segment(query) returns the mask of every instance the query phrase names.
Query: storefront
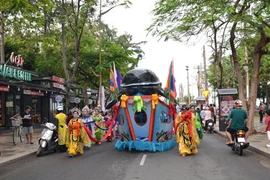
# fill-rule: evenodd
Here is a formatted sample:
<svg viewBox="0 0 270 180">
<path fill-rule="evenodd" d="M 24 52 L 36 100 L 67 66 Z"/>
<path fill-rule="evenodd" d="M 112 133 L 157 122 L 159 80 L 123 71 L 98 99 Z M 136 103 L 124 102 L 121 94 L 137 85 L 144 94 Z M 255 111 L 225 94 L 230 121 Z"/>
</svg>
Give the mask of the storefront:
<svg viewBox="0 0 270 180">
<path fill-rule="evenodd" d="M 25 106 L 31 106 L 32 110 L 31 112 L 33 119 L 34 123 L 39 123 L 46 119 L 50 119 L 53 112 L 51 112 L 50 102 L 53 94 L 56 94 L 64 93 L 63 89 L 55 88 L 51 77 L 40 77 L 37 73 L 25 70 L 19 67 L 6 65 L 0 65 L 0 127 L 9 127 L 12 125 L 10 119 L 13 115 L 23 113 Z"/>
</svg>

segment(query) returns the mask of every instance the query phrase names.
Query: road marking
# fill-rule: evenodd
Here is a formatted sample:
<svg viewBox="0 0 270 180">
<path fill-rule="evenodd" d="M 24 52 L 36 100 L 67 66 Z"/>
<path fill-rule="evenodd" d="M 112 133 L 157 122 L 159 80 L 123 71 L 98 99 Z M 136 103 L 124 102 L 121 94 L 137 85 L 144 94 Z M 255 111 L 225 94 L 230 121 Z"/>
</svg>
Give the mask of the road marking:
<svg viewBox="0 0 270 180">
<path fill-rule="evenodd" d="M 140 165 L 141 166 L 143 166 L 146 159 L 146 156 L 148 155 L 144 154 L 141 160 Z"/>
</svg>

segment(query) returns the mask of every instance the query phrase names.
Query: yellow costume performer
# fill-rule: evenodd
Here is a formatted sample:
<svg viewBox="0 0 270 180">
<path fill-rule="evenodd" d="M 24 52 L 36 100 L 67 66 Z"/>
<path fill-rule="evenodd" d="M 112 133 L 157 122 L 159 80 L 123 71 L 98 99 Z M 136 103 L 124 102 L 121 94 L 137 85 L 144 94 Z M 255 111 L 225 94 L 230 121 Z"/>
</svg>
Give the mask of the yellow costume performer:
<svg viewBox="0 0 270 180">
<path fill-rule="evenodd" d="M 67 138 L 66 144 L 68 148 L 68 150 L 70 157 L 72 157 L 78 153 L 83 154 L 83 146 L 91 146 L 91 143 L 89 138 L 87 134 L 81 119 L 78 119 L 79 113 L 80 115 L 80 110 L 76 109 L 74 109 L 73 112 L 73 117 L 70 121 L 68 125 L 68 129 Z"/>
<path fill-rule="evenodd" d="M 200 142 L 199 139 L 198 135 L 196 131 L 196 126 L 195 122 L 196 118 L 191 111 L 187 111 L 187 112 L 183 114 L 181 113 L 178 114 L 176 120 L 175 119 L 176 127 L 176 138 L 177 142 L 179 145 L 179 151 L 181 156 L 184 156 L 190 154 L 197 154 L 198 152 L 197 146 L 198 146 Z"/>
<path fill-rule="evenodd" d="M 60 152 L 65 152 L 66 150 L 66 137 L 67 129 L 66 120 L 66 116 L 63 112 L 63 106 L 58 106 L 57 109 L 58 114 L 54 117 L 57 119 L 58 129 L 57 127 L 58 131 L 58 143 Z"/>
</svg>

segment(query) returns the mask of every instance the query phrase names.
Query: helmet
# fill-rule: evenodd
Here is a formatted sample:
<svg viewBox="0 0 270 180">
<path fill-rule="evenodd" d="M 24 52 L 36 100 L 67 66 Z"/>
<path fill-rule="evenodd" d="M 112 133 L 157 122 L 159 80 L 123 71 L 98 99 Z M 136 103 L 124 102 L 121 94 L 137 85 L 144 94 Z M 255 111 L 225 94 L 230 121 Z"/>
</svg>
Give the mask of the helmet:
<svg viewBox="0 0 270 180">
<path fill-rule="evenodd" d="M 55 109 L 58 111 L 63 111 L 63 106 L 59 106 Z"/>
<path fill-rule="evenodd" d="M 31 106 L 27 105 L 25 108 L 25 110 L 28 109 L 32 109 Z"/>
<path fill-rule="evenodd" d="M 241 100 L 235 100 L 235 103 L 236 107 L 242 107 L 243 104 Z"/>
</svg>

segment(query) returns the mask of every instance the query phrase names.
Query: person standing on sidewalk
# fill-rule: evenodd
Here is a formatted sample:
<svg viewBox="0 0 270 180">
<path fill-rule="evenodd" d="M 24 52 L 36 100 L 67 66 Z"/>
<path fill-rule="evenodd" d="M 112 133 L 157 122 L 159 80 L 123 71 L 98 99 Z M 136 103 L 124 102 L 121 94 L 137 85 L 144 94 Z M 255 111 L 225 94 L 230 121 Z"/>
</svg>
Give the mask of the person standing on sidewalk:
<svg viewBox="0 0 270 180">
<path fill-rule="evenodd" d="M 263 121 L 264 111 L 264 105 L 263 107 L 262 103 L 260 103 L 259 110 L 260 119 L 260 123 L 264 122 Z"/>
<path fill-rule="evenodd" d="M 33 130 L 33 123 L 32 118 L 30 112 L 31 112 L 31 108 L 30 106 L 26 106 L 25 108 L 25 112 L 24 112 L 21 114 L 23 125 L 24 132 L 26 137 L 27 143 L 28 144 L 33 144 L 32 138 Z"/>
<path fill-rule="evenodd" d="M 265 131 L 267 134 L 269 142 L 269 143 L 265 145 L 269 148 L 270 148 L 270 110 L 269 108 L 266 112 L 267 116 L 265 120 Z"/>
</svg>

